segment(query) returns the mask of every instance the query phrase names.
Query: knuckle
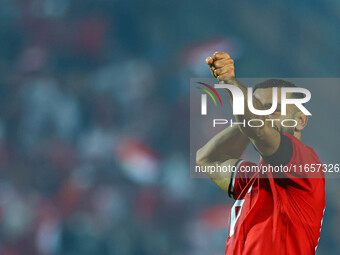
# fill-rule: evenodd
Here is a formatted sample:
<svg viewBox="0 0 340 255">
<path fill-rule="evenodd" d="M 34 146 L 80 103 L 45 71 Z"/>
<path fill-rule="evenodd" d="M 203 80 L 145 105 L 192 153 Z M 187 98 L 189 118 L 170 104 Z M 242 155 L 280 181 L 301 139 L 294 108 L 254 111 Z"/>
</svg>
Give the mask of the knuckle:
<svg viewBox="0 0 340 255">
<path fill-rule="evenodd" d="M 219 67 L 220 64 L 219 61 L 215 61 L 213 65 L 216 67 Z"/>
<path fill-rule="evenodd" d="M 216 67 L 223 67 L 224 63 L 221 61 L 216 61 L 215 64 Z"/>
</svg>

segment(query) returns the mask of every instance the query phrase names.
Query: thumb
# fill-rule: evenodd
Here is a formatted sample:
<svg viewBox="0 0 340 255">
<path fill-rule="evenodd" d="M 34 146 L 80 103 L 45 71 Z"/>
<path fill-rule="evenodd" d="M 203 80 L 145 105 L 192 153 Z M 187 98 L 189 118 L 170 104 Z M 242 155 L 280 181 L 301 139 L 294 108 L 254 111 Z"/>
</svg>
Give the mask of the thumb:
<svg viewBox="0 0 340 255">
<path fill-rule="evenodd" d="M 208 65 L 214 64 L 213 63 L 213 59 L 211 57 L 207 57 L 206 60 L 205 60 Z"/>
</svg>

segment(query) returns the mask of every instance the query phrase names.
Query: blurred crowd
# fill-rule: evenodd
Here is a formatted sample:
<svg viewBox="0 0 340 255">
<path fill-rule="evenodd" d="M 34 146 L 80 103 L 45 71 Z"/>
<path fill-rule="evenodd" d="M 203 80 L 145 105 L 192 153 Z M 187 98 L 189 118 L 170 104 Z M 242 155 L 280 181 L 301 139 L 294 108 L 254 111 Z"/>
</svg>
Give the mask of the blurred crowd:
<svg viewBox="0 0 340 255">
<path fill-rule="evenodd" d="M 7 0 L 0 3 L 0 247 L 0 254 L 5 255 L 94 255 L 131 255 L 222 254 L 227 233 L 227 221 L 231 201 L 207 180 L 189 179 L 189 77 L 208 75 L 208 70 L 202 68 L 203 55 L 215 47 L 232 50 L 239 57 L 242 50 L 240 38 L 212 38 L 206 33 L 203 42 L 197 43 L 201 29 L 210 30 L 202 21 L 201 27 L 191 27 L 195 31 L 189 35 L 177 30 L 184 20 L 196 19 L 192 14 L 177 9 L 176 4 L 165 5 L 154 1 L 27 0 L 23 1 Z M 328 228 L 328 232 L 323 232 L 325 243 L 321 254 L 336 254 L 339 228 Z M 331 211 L 340 212 L 340 205 L 331 202 Z M 175 10 L 182 19 L 176 20 L 172 15 Z M 244 63 L 244 69 L 253 63 Z M 340 225 L 338 220 L 332 224 Z"/>
</svg>

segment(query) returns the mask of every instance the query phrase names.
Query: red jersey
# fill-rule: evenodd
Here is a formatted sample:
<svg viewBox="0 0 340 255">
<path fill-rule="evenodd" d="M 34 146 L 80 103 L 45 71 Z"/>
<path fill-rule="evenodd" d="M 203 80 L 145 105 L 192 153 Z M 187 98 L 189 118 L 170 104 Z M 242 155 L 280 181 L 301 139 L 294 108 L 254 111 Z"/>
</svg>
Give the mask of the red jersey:
<svg viewBox="0 0 340 255">
<path fill-rule="evenodd" d="M 305 171 L 300 172 L 299 166 L 315 164 L 322 164 L 313 149 L 305 145 L 294 136 L 285 134 L 290 139 L 293 149 L 293 154 L 286 168 L 296 165 L 296 172 L 291 169 L 287 172 L 280 172 L 282 178 L 273 178 L 273 173 L 249 172 L 249 168 L 257 165 L 243 160 L 237 164 L 237 171 L 230 183 L 233 196 L 236 200 L 231 210 L 229 233 L 226 243 L 225 255 L 308 255 L 315 254 L 319 239 L 325 206 L 325 180 L 322 168 L 310 178 L 310 174 Z M 268 165 L 261 159 L 259 167 Z"/>
</svg>

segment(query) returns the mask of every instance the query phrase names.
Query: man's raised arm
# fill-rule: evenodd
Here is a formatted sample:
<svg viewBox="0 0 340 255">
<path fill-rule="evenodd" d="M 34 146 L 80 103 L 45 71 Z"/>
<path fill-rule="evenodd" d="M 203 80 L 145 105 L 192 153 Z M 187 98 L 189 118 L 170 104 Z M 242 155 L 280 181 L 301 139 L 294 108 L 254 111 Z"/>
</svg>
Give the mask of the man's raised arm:
<svg viewBox="0 0 340 255">
<path fill-rule="evenodd" d="M 218 79 L 221 84 L 225 83 L 233 85 L 239 88 L 243 93 L 245 99 L 244 102 L 244 115 L 235 115 L 235 117 L 238 122 L 243 122 L 244 120 L 247 122 L 251 119 L 258 119 L 265 120 L 267 116 L 255 115 L 249 110 L 246 99 L 248 99 L 247 90 L 240 82 L 236 80 L 235 76 L 235 72 L 234 61 L 230 57 L 228 53 L 224 53 L 216 52 L 212 57 L 208 57 L 206 61 L 209 66 L 214 77 Z M 264 121 L 264 125 L 260 127 L 250 127 L 247 125 L 238 125 L 242 133 L 248 136 L 250 140 L 254 145 L 257 150 L 264 156 L 269 156 L 274 154 L 277 150 L 280 144 L 280 133 L 274 128 L 272 126 L 270 122 Z M 252 99 L 254 108 L 260 110 L 264 108 L 260 101 L 256 97 L 252 96 Z M 231 103 L 233 99 L 229 90 L 227 90 L 228 95 L 231 101 Z"/>
</svg>

